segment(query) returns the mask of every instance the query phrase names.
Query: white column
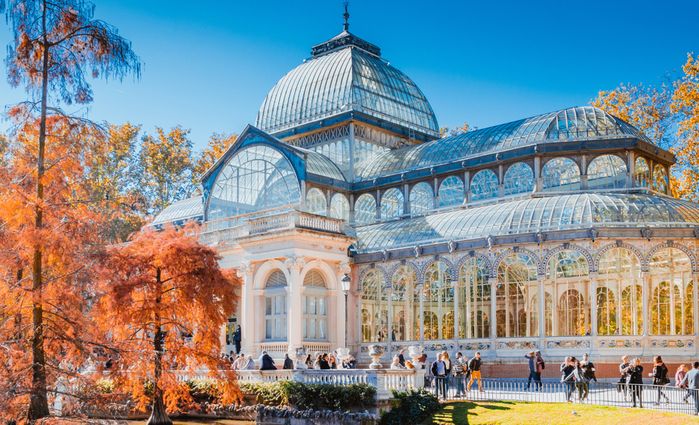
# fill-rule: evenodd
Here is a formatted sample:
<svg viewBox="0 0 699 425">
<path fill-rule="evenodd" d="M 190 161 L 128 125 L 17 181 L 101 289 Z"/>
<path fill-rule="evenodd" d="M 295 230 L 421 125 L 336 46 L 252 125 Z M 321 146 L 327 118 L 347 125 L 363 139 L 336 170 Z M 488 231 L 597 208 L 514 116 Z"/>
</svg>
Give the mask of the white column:
<svg viewBox="0 0 699 425">
<path fill-rule="evenodd" d="M 460 296 L 458 288 L 459 288 L 458 279 L 452 279 L 452 283 L 454 290 L 454 313 L 453 311 L 454 319 L 454 334 L 453 339 L 459 339 L 459 320 L 460 322 L 459 314 Z"/>
<path fill-rule="evenodd" d="M 241 327 L 241 351 L 246 354 L 254 354 L 254 343 L 263 339 L 264 335 L 256 335 L 258 326 L 253 325 L 259 321 L 264 322 L 264 309 L 258 310 L 255 308 L 254 281 L 253 268 L 247 263 L 243 263 L 239 269 L 239 275 L 242 280 L 241 297 L 239 307 L 239 323 Z M 261 317 L 255 318 L 254 316 L 256 310 Z"/>
<path fill-rule="evenodd" d="M 597 312 L 598 308 L 597 303 L 597 273 L 590 273 L 590 315 L 591 331 L 591 335 L 594 339 L 598 334 L 598 316 Z"/>
<path fill-rule="evenodd" d="M 541 175 L 541 156 L 535 156 L 534 159 L 534 192 L 541 192 L 543 188 L 543 181 Z"/>
<path fill-rule="evenodd" d="M 648 336 L 650 332 L 649 297 L 650 292 L 651 288 L 651 273 L 647 271 L 641 273 L 642 279 L 642 311 L 643 319 L 642 336 Z"/>
<path fill-rule="evenodd" d="M 421 344 L 424 348 L 424 313 L 425 315 L 424 308 L 424 283 L 420 283 L 417 287 L 418 292 L 419 296 L 419 328 L 420 332 L 419 332 Z"/>
<path fill-rule="evenodd" d="M 490 290 L 490 296 L 491 300 L 490 317 L 491 315 L 490 324 L 490 338 L 497 338 L 497 322 L 496 324 L 497 306 L 496 294 L 497 288 L 497 279 L 492 277 L 488 279 Z"/>
<path fill-rule="evenodd" d="M 635 155 L 633 151 L 629 150 L 627 153 L 627 172 L 626 185 L 629 189 L 634 186 L 633 177 L 635 173 Z"/>
<path fill-rule="evenodd" d="M 338 267 L 338 271 L 336 275 L 336 307 L 336 326 L 335 326 L 337 337 L 334 339 L 343 347 L 349 347 L 349 336 L 348 321 L 349 317 L 347 313 L 349 300 L 349 293 L 347 296 L 347 305 L 345 294 L 342 290 L 342 284 L 341 280 L 344 278 L 345 274 L 350 275 L 351 271 L 350 266 L 348 262 L 341 262 Z M 350 288 L 352 286 L 350 282 Z"/>
<path fill-rule="evenodd" d="M 539 322 L 539 341 L 540 339 L 539 347 L 543 347 L 543 339 L 546 335 L 545 334 L 545 322 L 546 318 L 545 305 L 545 293 L 544 282 L 545 276 L 539 275 L 537 277 L 537 282 L 539 290 L 538 297 L 539 301 L 538 324 Z"/>
<path fill-rule="evenodd" d="M 288 305 L 287 316 L 287 340 L 290 347 L 294 347 L 301 346 L 303 341 L 303 333 L 302 331 L 304 323 L 303 312 L 303 301 L 302 297 L 303 283 L 301 279 L 301 274 L 305 261 L 301 258 L 290 258 L 285 263 L 289 271 L 290 277 L 287 288 Z"/>
</svg>

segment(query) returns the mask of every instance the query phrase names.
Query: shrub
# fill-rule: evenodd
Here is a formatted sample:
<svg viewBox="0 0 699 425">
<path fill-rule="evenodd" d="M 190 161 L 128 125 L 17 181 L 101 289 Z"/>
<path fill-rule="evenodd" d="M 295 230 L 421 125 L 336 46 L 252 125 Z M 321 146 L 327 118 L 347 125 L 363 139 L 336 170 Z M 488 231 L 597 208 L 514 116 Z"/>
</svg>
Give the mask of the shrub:
<svg viewBox="0 0 699 425">
<path fill-rule="evenodd" d="M 404 392 L 393 391 L 394 399 L 392 410 L 381 416 L 380 425 L 399 425 L 411 423 L 420 423 L 442 408 L 438 401 L 437 397 L 423 389 L 419 390 L 411 390 Z"/>
<path fill-rule="evenodd" d="M 249 383 L 241 384 L 241 389 L 244 394 L 254 396 L 256 403 L 272 406 L 292 406 L 300 410 L 312 409 L 316 410 L 327 409 L 347 411 L 352 409 L 372 407 L 375 402 L 376 389 L 372 386 L 365 384 L 355 384 L 344 386 L 317 384 L 306 384 L 293 381 L 282 381 L 274 383 L 253 384 Z"/>
</svg>

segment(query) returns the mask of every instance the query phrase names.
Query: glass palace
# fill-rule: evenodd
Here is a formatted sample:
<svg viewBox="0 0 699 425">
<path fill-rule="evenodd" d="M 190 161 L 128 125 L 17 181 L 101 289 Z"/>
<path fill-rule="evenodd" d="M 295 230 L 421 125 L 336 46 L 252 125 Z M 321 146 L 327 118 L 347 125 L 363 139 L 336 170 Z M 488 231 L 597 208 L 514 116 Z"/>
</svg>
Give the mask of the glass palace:
<svg viewBox="0 0 699 425">
<path fill-rule="evenodd" d="M 391 351 L 420 344 L 429 353 L 437 350 L 462 351 L 470 357 L 476 349 L 498 362 L 521 361 L 523 354 L 536 348 L 551 357 L 588 352 L 600 360 L 616 361 L 621 354 L 643 355 L 661 354 L 677 362 L 697 355 L 697 238 L 699 234 L 699 205 L 670 197 L 668 175 L 675 159 L 631 125 L 592 106 L 575 107 L 440 139 L 437 119 L 428 100 L 412 80 L 384 59 L 379 48 L 346 30 L 312 49 L 311 56 L 279 80 L 263 100 L 255 126 L 246 126 L 235 143 L 202 178 L 202 195 L 174 203 L 155 218 L 155 227 L 195 220 L 202 222 L 202 240 L 219 250 L 223 266 L 236 268 L 243 281 L 240 305 L 226 332 L 231 351 L 233 327 L 242 326 L 242 351 L 251 355 L 266 350 L 277 357 L 303 346 L 309 353 L 348 347 L 366 364 L 368 345 L 379 343 Z"/>
</svg>

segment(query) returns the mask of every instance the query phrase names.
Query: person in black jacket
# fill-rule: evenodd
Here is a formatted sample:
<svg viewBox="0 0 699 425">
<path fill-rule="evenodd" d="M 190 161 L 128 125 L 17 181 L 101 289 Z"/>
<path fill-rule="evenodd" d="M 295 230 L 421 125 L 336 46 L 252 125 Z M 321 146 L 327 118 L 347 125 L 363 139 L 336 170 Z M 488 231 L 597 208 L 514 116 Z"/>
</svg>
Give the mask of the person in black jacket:
<svg viewBox="0 0 699 425">
<path fill-rule="evenodd" d="M 283 369 L 294 369 L 294 365 L 288 354 L 289 353 L 285 354 L 285 357 L 283 365 Z"/>
<path fill-rule="evenodd" d="M 661 356 L 655 356 L 654 360 L 654 364 L 653 371 L 648 375 L 653 378 L 653 385 L 657 386 L 658 395 L 657 400 L 655 404 L 658 405 L 660 404 L 661 398 L 665 398 L 666 403 L 669 403 L 669 398 L 662 389 L 662 387 L 670 383 L 668 376 L 668 369 L 662 360 Z"/>
<path fill-rule="evenodd" d="M 261 365 L 260 366 L 260 370 L 275 370 L 277 369 L 271 356 L 265 351 L 263 351 L 262 354 L 260 361 Z"/>
<path fill-rule="evenodd" d="M 633 407 L 636 407 L 636 401 L 638 398 L 638 407 L 642 408 L 642 387 L 643 367 L 640 358 L 635 358 L 625 370 L 626 375 L 628 378 L 629 389 L 632 397 Z"/>
<path fill-rule="evenodd" d="M 240 325 L 238 325 L 233 335 L 233 341 L 235 348 L 235 350 L 236 354 L 240 354 L 241 349 L 241 345 L 242 333 Z"/>
<path fill-rule="evenodd" d="M 437 360 L 432 363 L 430 370 L 433 376 L 435 381 L 435 392 L 438 399 L 441 392 L 444 399 L 446 399 L 446 382 L 448 374 L 447 373 L 447 368 L 446 364 L 443 359 L 442 354 L 438 354 Z"/>
<path fill-rule="evenodd" d="M 619 366 L 620 377 L 619 381 L 617 385 L 617 389 L 619 392 L 623 392 L 624 397 L 625 401 L 628 401 L 629 393 L 628 388 L 628 376 L 627 371 L 631 365 L 630 361 L 628 356 L 624 355 L 622 358 L 622 361 Z"/>
<path fill-rule="evenodd" d="M 482 364 L 480 352 L 476 352 L 473 358 L 470 359 L 468 363 L 468 368 L 471 375 L 467 387 L 467 391 L 471 391 L 470 390 L 475 380 L 479 381 L 478 382 L 478 388 L 480 392 L 483 392 L 482 383 L 481 368 Z"/>
<path fill-rule="evenodd" d="M 572 403 L 571 397 L 575 389 L 575 380 L 574 371 L 576 371 L 576 361 L 574 357 L 567 357 L 564 361 L 560 366 L 561 378 L 561 382 L 565 384 L 565 393 L 567 402 Z"/>
</svg>

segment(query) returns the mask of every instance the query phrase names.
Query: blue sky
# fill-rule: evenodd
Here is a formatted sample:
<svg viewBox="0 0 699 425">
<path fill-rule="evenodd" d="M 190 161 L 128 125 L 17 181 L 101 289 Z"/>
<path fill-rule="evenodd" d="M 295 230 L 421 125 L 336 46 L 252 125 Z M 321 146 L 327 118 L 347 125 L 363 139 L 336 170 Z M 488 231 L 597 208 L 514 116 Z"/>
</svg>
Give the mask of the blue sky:
<svg viewBox="0 0 699 425">
<path fill-rule="evenodd" d="M 382 47 L 383 56 L 416 81 L 431 102 L 441 126 L 455 127 L 466 121 L 475 126 L 483 127 L 557 109 L 589 102 L 600 89 L 610 89 L 622 82 L 655 84 L 670 72 L 679 72 L 688 51 L 699 52 L 699 1 L 503 1 L 472 2 L 407 0 L 401 1 L 353 0 L 350 4 L 350 31 Z M 260 1 L 96 0 L 96 16 L 118 27 L 121 34 L 130 39 L 145 65 L 140 81 L 94 83 L 95 101 L 87 111 L 89 118 L 117 123 L 128 121 L 142 124 L 147 132 L 157 126 L 170 127 L 178 124 L 191 129 L 193 142 L 201 147 L 212 132 L 238 132 L 253 120 L 265 95 L 278 79 L 309 56 L 310 47 L 341 32 L 342 1 L 338 0 Z M 24 98 L 23 90 L 10 88 L 3 77 L 0 81 L 0 97 L 4 105 Z M 10 35 L 4 24 L 0 44 L 6 45 Z"/>
</svg>

